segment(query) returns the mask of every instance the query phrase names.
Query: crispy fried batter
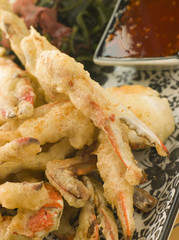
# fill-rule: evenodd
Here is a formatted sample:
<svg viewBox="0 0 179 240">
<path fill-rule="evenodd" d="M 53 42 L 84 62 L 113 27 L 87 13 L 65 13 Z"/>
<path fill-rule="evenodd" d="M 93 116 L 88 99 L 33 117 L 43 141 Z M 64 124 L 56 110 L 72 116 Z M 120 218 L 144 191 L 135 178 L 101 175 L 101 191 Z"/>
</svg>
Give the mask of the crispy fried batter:
<svg viewBox="0 0 179 240">
<path fill-rule="evenodd" d="M 135 113 L 138 118 L 142 120 L 145 124 L 149 126 L 154 133 L 164 142 L 165 142 L 168 137 L 173 133 L 175 127 L 175 123 L 173 114 L 169 105 L 168 100 L 164 97 L 160 97 L 159 93 L 155 90 L 151 89 L 150 87 L 146 87 L 139 85 L 123 85 L 125 86 L 109 88 L 108 90 L 113 96 L 117 97 L 122 104 L 123 104 L 133 112 Z"/>
<path fill-rule="evenodd" d="M 154 90 L 140 86 L 127 86 L 105 90 L 97 83 L 91 79 L 89 74 L 82 65 L 69 56 L 61 52 L 52 45 L 33 28 L 29 31 L 21 18 L 11 12 L 11 7 L 4 1 L 0 0 L 0 27 L 6 34 L 10 41 L 12 49 L 32 76 L 18 68 L 10 59 L 0 58 L 0 121 L 0 137 L 1 141 L 0 148 L 0 180 L 5 182 L 0 185 L 0 202 L 4 208 L 18 208 L 17 213 L 14 217 L 5 217 L 0 215 L 0 231 L 4 236 L 4 240 L 18 240 L 25 239 L 42 240 L 50 232 L 58 228 L 63 208 L 62 193 L 68 204 L 77 207 L 82 207 L 75 239 L 99 239 L 99 228 L 103 228 L 106 239 L 118 239 L 118 230 L 111 212 L 107 207 L 108 203 L 115 207 L 122 226 L 125 239 L 132 239 L 135 226 L 133 215 L 133 202 L 134 186 L 142 181 L 143 171 L 138 167 L 131 150 L 129 143 L 135 148 L 154 145 L 161 156 L 166 156 L 169 152 L 160 139 L 165 140 L 174 131 L 174 121 L 167 99 L 159 98 L 159 94 Z M 96 165 L 103 181 L 104 195 L 101 185 L 86 176 L 80 177 L 89 174 L 92 170 L 96 170 Z M 82 149 L 75 154 L 66 158 L 75 149 Z M 93 150 L 84 150 L 94 142 Z M 11 173 L 18 173 L 18 177 L 7 176 Z M 36 92 L 38 96 L 36 104 L 34 104 Z M 36 169 L 40 174 L 35 177 Z M 140 191 L 143 200 L 144 193 Z M 10 179 L 15 182 L 6 182 Z M 50 181 L 44 183 L 44 179 Z"/>
</svg>

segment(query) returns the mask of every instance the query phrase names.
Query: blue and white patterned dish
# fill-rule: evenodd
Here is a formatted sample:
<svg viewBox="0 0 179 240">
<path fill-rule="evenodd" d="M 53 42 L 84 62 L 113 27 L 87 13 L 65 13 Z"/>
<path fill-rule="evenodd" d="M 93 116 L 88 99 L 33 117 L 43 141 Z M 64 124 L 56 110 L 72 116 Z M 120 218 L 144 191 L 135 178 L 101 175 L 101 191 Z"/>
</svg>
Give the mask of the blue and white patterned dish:
<svg viewBox="0 0 179 240">
<path fill-rule="evenodd" d="M 170 70 L 156 71 L 138 71 L 132 68 L 116 67 L 117 68 L 107 67 L 100 68 L 97 66 L 92 73 L 92 77 L 105 87 L 121 86 L 125 84 L 133 85 L 131 84 L 139 84 L 144 86 L 148 86 L 158 91 L 162 97 L 167 97 L 174 115 L 176 123 L 175 132 L 169 138 L 166 143 L 165 143 L 170 152 L 170 159 L 159 157 L 154 148 L 152 149 L 136 152 L 135 156 L 141 166 L 145 170 L 148 175 L 149 181 L 141 186 L 159 200 L 156 206 L 150 213 L 144 214 L 138 211 L 135 211 L 136 230 L 133 237 L 134 240 L 167 240 L 175 218 L 177 214 L 179 203 L 179 128 L 179 68 L 174 71 Z M 57 240 L 59 239 L 51 235 L 46 240 Z M 120 226 L 119 227 L 119 239 L 123 239 L 122 236 Z"/>
</svg>

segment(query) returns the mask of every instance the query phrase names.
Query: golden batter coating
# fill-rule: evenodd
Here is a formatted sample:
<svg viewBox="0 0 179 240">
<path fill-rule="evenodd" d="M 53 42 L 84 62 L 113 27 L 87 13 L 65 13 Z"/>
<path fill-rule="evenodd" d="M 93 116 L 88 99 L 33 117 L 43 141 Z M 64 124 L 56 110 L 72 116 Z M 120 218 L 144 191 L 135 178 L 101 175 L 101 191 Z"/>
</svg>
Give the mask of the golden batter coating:
<svg viewBox="0 0 179 240">
<path fill-rule="evenodd" d="M 108 91 L 115 97 L 119 99 L 119 101 L 132 111 L 140 119 L 161 139 L 164 143 L 168 137 L 172 134 L 175 128 L 175 123 L 173 114 L 168 101 L 165 97 L 160 97 L 159 93 L 155 90 L 149 87 L 145 87 L 140 85 L 123 85 L 125 86 L 108 88 Z"/>
</svg>

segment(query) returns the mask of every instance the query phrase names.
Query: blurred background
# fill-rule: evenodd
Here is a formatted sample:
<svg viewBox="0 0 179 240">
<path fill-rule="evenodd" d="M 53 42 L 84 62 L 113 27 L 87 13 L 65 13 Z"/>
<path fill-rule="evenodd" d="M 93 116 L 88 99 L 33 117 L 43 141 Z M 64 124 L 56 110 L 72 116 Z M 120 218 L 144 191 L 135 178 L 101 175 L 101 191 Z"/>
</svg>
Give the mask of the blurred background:
<svg viewBox="0 0 179 240">
<path fill-rule="evenodd" d="M 23 18 L 28 27 L 32 26 L 48 38 L 48 40 L 63 52 L 68 54 L 84 64 L 86 69 L 92 72 L 93 63 L 92 60 L 94 52 L 111 15 L 117 0 L 9 0 L 12 4 L 14 12 L 18 15 Z M 10 49 L 8 41 L 2 33 L 1 35 L 1 44 L 7 48 Z"/>
</svg>

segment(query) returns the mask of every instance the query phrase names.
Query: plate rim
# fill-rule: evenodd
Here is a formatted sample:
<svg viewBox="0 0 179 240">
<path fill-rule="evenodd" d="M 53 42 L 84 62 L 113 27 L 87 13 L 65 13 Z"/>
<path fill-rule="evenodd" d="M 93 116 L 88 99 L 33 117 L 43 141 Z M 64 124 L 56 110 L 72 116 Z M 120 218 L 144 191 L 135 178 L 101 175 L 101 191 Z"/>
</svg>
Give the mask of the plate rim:
<svg viewBox="0 0 179 240">
<path fill-rule="evenodd" d="M 174 223 L 177 216 L 177 214 L 179 211 L 179 187 L 177 187 L 176 192 L 173 199 L 170 210 L 169 209 L 169 213 L 167 217 L 164 225 L 163 226 L 163 232 L 162 230 L 158 239 L 159 240 L 165 240 L 169 239 L 170 234 L 171 234 Z"/>
</svg>

